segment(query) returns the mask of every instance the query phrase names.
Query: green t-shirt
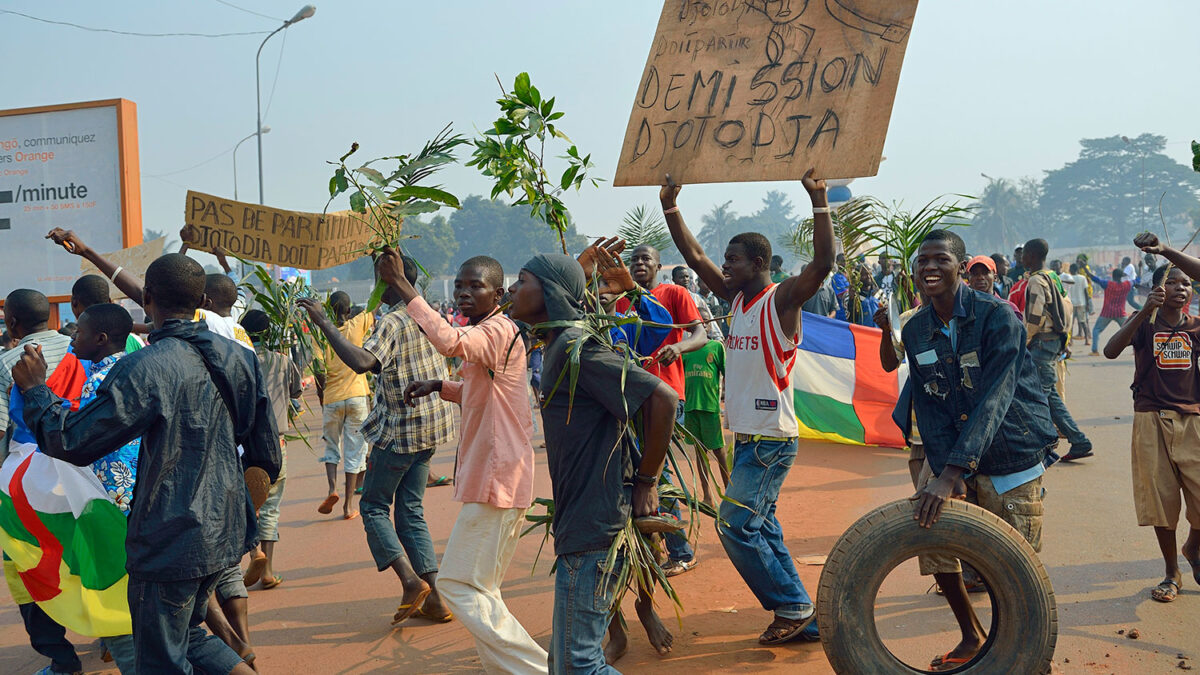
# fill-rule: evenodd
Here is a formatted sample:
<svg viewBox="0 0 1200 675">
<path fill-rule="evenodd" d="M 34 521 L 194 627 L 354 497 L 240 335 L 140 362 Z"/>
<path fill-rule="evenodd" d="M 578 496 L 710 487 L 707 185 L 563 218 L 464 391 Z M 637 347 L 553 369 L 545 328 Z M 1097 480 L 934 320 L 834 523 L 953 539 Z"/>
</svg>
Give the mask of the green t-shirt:
<svg viewBox="0 0 1200 675">
<path fill-rule="evenodd" d="M 725 351 L 722 341 L 710 340 L 700 349 L 683 355 L 685 375 L 685 411 L 696 410 L 720 413 L 720 382 L 725 366 Z"/>
<path fill-rule="evenodd" d="M 130 353 L 139 350 L 144 346 L 140 339 L 131 333 L 127 338 L 125 352 Z"/>
<path fill-rule="evenodd" d="M 776 283 L 780 283 L 786 280 L 790 275 L 782 271 L 771 274 L 772 282 Z"/>
</svg>

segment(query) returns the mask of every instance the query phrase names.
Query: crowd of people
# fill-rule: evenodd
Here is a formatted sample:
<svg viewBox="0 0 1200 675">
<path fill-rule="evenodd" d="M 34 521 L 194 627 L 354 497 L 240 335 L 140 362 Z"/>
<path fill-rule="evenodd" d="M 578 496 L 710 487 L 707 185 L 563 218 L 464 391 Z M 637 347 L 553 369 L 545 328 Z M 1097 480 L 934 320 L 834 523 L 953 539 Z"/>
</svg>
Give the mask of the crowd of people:
<svg viewBox="0 0 1200 675">
<path fill-rule="evenodd" d="M 155 259 L 142 280 L 93 251 L 74 233 L 55 229 L 47 238 L 98 268 L 72 287 L 73 336 L 50 329 L 50 301 L 34 289 L 14 289 L 4 300 L 5 350 L 0 355 L 0 420 L 11 456 L 37 452 L 91 470 L 128 520 L 125 546 L 132 634 L 102 637 L 121 673 L 253 673 L 248 587 L 274 588 L 285 581 L 273 565 L 287 465 L 284 440 L 306 371 L 314 373 L 321 412 L 328 493 L 317 512 L 361 520 L 377 571 L 397 577 L 395 626 L 418 616 L 436 623 L 461 622 L 474 639 L 483 669 L 499 673 L 613 673 L 631 638 L 614 600 L 625 559 L 609 550 L 630 523 L 663 541 L 662 573 L 673 578 L 700 565 L 675 500 L 659 498 L 659 489 L 678 481 L 665 466 L 669 446 L 679 424 L 702 465 L 716 465 L 720 486 L 701 480 L 703 502 L 715 509 L 718 540 L 743 581 L 770 617 L 757 641 L 767 646 L 820 639 L 813 603 L 788 550 L 775 506 L 800 446 L 792 383 L 805 312 L 879 326 L 885 335 L 877 358 L 888 372 L 907 362 L 909 377 L 893 416 L 909 441 L 915 521 L 932 528 L 948 499 L 963 498 L 996 514 L 1040 551 L 1044 473 L 1057 461 L 1060 437 L 1070 445 L 1061 460 L 1080 461 L 1095 452 L 1063 401 L 1062 363 L 1079 337 L 1096 352 L 1107 324 L 1119 324 L 1102 351 L 1109 359 L 1134 348 L 1133 483 L 1138 524 L 1154 527 L 1167 570 L 1151 597 L 1170 603 L 1182 585 L 1175 530 L 1184 502 L 1191 530 L 1181 550 L 1200 584 L 1200 392 L 1194 347 L 1200 339 L 1200 320 L 1189 314 L 1200 261 L 1143 234 L 1134 243 L 1148 256 L 1137 266 L 1094 271 L 1082 255 L 1064 271 L 1043 239 L 1027 241 L 1011 262 L 1001 255 L 972 255 L 951 230 L 931 230 L 909 267 L 917 301 L 894 322 L 887 304 L 908 287 L 902 265 L 881 255 L 877 268 L 837 253 L 825 186 L 809 172 L 803 180 L 814 214 L 812 261 L 789 277 L 765 236 L 750 231 L 731 238 L 720 262 L 708 258 L 685 222 L 669 175 L 659 194 L 666 224 L 684 261 L 665 282 L 659 250 L 640 244 L 622 261 L 625 241 L 604 238 L 574 257 L 554 254 L 533 255 L 507 289 L 501 263 L 485 255 L 468 258 L 456 271 L 453 309 L 421 297 L 417 262 L 388 247 L 375 258 L 375 274 L 387 287 L 379 311 L 363 311 L 346 293 L 298 301 L 326 345 L 310 359 L 266 347 L 271 318 L 259 308 L 245 307 L 229 274 L 209 274 L 184 251 Z M 501 588 L 534 496 L 534 429 L 540 417 L 552 490 L 555 568 L 552 633 L 547 648 L 533 639 L 505 603 Z M 962 629 L 961 642 L 929 663 L 934 672 L 957 669 L 977 656 L 986 636 L 968 595 L 988 583 L 952 556 L 928 555 L 920 560 L 920 574 L 932 575 Z M 32 647 L 52 661 L 43 672 L 78 673 L 81 664 L 62 626 L 33 602 L 19 606 Z M 462 506 L 439 558 L 422 507 L 427 486 L 447 483 Z M 648 639 L 661 655 L 672 651 L 673 637 L 654 609 L 652 589 L 638 585 L 635 609 Z M 641 317 L 645 324 L 611 326 L 606 341 L 585 326 L 595 314 Z M 433 452 L 457 439 L 454 477 L 431 476 Z M 146 314 L 144 327 L 109 296 L 109 281 Z M 61 385 L 68 372 L 84 373 L 78 394 Z M 1102 310 L 1089 335 L 1095 289 L 1103 292 Z M 1130 292 L 1143 277 L 1147 288 L 1141 306 Z"/>
</svg>

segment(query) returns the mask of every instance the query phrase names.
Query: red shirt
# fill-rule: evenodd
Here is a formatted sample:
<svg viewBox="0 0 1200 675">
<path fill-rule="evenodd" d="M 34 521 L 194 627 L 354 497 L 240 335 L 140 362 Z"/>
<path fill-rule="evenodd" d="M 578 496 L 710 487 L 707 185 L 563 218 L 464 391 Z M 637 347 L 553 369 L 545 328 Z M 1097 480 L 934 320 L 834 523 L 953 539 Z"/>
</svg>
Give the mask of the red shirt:
<svg viewBox="0 0 1200 675">
<path fill-rule="evenodd" d="M 684 288 L 674 284 L 660 283 L 650 291 L 668 311 L 676 324 L 684 324 L 700 320 L 698 310 L 689 292 Z M 646 371 L 657 376 L 673 388 L 678 394 L 681 400 L 685 400 L 685 384 L 683 360 L 678 359 L 669 365 L 649 364 L 644 367 Z M 662 344 L 663 346 L 680 343 L 686 334 L 682 328 L 674 328 Z M 630 303 L 625 298 L 618 302 L 616 309 L 622 312 L 629 311 Z"/>
<path fill-rule="evenodd" d="M 1125 306 L 1128 294 L 1133 286 L 1129 281 L 1116 281 L 1110 280 L 1102 283 L 1104 290 L 1104 303 L 1100 317 L 1117 318 L 1126 316 Z"/>
</svg>

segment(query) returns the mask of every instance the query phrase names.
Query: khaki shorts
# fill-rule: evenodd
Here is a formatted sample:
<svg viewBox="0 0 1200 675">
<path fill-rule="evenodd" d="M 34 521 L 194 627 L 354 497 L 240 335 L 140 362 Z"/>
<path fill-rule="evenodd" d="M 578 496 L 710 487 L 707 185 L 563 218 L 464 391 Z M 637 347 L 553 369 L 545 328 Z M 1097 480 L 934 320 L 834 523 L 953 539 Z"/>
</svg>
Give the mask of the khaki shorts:
<svg viewBox="0 0 1200 675">
<path fill-rule="evenodd" d="M 1042 489 L 1043 475 L 1001 495 L 996 493 L 989 476 L 976 475 L 966 479 L 967 492 L 966 501 L 979 506 L 1001 518 L 1019 532 L 1035 550 L 1040 552 L 1043 516 Z M 954 556 L 939 554 L 919 555 L 920 575 L 926 575 L 961 572 L 961 566 Z M 935 478 L 927 461 L 923 467 L 919 481 L 918 492 Z"/>
<path fill-rule="evenodd" d="M 1133 426 L 1131 458 L 1134 502 L 1139 525 L 1175 529 L 1183 502 L 1187 505 L 1187 520 L 1192 528 L 1200 528 L 1200 415 L 1186 415 L 1171 411 L 1135 412 Z"/>
</svg>

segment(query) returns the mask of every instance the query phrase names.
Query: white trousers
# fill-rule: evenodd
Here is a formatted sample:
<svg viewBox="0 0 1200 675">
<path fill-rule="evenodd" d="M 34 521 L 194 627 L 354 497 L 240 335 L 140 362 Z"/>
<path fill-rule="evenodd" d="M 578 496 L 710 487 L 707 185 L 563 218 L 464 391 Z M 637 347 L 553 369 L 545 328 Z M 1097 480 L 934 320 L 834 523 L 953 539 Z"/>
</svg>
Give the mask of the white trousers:
<svg viewBox="0 0 1200 675">
<path fill-rule="evenodd" d="M 547 674 L 547 652 L 538 645 L 509 611 L 502 598 L 500 587 L 518 542 L 526 509 L 502 509 L 483 503 L 464 503 L 445 548 L 438 576 L 438 590 L 445 602 L 473 636 L 482 666 L 487 673 Z"/>
</svg>

